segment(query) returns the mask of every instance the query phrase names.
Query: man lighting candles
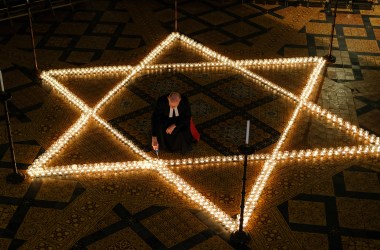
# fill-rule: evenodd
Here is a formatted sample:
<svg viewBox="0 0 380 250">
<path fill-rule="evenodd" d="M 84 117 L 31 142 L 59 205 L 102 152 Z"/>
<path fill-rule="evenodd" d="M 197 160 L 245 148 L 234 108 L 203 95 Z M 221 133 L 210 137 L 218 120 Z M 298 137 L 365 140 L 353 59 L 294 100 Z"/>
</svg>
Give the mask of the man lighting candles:
<svg viewBox="0 0 380 250">
<path fill-rule="evenodd" d="M 171 152 L 177 152 L 186 153 L 192 149 L 192 142 L 193 140 L 190 129 L 191 109 L 187 98 L 181 95 L 177 92 L 171 92 L 171 93 L 160 97 L 157 101 L 155 109 L 152 115 L 152 146 L 155 151 L 164 150 Z"/>
</svg>

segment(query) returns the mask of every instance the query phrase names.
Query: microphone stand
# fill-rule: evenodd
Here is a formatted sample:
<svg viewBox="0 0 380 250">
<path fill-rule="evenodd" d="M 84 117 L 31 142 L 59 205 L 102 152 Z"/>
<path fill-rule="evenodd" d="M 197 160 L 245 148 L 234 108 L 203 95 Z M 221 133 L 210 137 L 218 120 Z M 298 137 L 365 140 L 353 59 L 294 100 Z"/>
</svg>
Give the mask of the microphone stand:
<svg viewBox="0 0 380 250">
<path fill-rule="evenodd" d="M 19 172 L 16 163 L 12 135 L 10 122 L 8 106 L 7 103 L 10 98 L 11 100 L 11 96 L 10 93 L 5 92 L 1 92 L 0 97 L 1 101 L 3 102 L 7 131 L 10 150 L 12 163 L 13 171 L 13 172 L 9 174 L 6 178 L 7 182 L 14 184 L 22 183 L 25 178 L 25 176 L 23 173 Z"/>
</svg>

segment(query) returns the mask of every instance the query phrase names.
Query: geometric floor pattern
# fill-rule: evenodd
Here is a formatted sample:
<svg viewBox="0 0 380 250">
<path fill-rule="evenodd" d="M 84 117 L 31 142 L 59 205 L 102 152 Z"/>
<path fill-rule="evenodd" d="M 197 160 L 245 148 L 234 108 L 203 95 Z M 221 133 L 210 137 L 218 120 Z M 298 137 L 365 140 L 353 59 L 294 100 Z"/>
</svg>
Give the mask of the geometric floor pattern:
<svg viewBox="0 0 380 250">
<path fill-rule="evenodd" d="M 62 188 L 72 191 L 65 194 L 65 190 L 62 190 L 62 199 L 57 200 L 56 197 L 49 199 L 48 191 L 44 185 L 44 181 L 38 179 L 31 182 L 23 197 L 18 197 L 0 196 L 1 206 L 1 220 L 2 224 L 0 233 L 4 244 L 2 248 L 6 248 L 5 239 L 8 240 L 8 249 L 17 249 L 26 241 L 18 239 L 18 235 L 23 233 L 28 234 L 30 230 L 35 230 L 34 226 L 40 227 L 40 225 L 35 225 L 27 223 L 31 216 L 31 211 L 41 211 L 34 215 L 36 220 L 38 221 L 44 218 L 43 210 L 63 210 L 86 190 L 78 183 L 74 186 L 69 186 L 58 185 Z"/>
<path fill-rule="evenodd" d="M 140 249 L 181 247 L 187 249 L 230 249 L 228 241 L 229 234 L 189 200 L 151 172 L 110 174 L 55 179 L 27 180 L 17 187 L 0 181 L 0 249 L 13 249 L 18 246 L 26 249 L 58 248 L 101 249 L 119 247 Z M 379 208 L 378 193 L 379 173 L 378 160 L 369 158 L 336 160 L 330 163 L 317 161 L 281 163 L 272 176 L 263 195 L 265 202 L 260 204 L 247 230 L 252 238 L 250 248 L 326 249 L 378 248 L 379 220 L 376 215 Z M 49 13 L 33 16 L 38 59 L 40 69 L 103 65 L 134 65 L 173 30 L 174 4 L 170 1 L 148 1 L 144 3 L 125 1 L 114 2 L 94 0 L 89 4 L 76 5 L 73 11 L 69 8 L 57 9 L 54 16 Z M 231 1 L 218 2 L 206 1 L 180 1 L 178 26 L 180 32 L 234 59 L 321 56 L 327 54 L 332 17 L 319 8 L 312 8 Z M 333 51 L 338 61 L 334 64 L 328 65 L 318 104 L 350 122 L 379 136 L 378 123 L 379 77 L 379 11 L 376 5 L 374 10 L 338 9 Z M 53 143 L 78 114 L 48 88 L 37 84 L 33 72 L 27 19 L 15 19 L 12 26 L 7 22 L 0 23 L 0 64 L 6 88 L 13 96 L 9 104 L 18 164 L 24 170 Z M 241 78 L 235 74 L 221 75 L 219 82 L 208 74 L 201 75 L 207 80 L 206 85 L 196 86 L 199 80 L 190 74 L 170 72 L 163 76 L 188 88 L 187 94 L 192 97 L 197 114 L 212 113 L 213 117 L 200 119 L 196 122 L 203 134 L 214 133 L 216 123 L 207 123 L 218 116 L 231 113 L 232 106 L 227 101 L 233 102 L 219 86 Z M 221 172 L 225 170 L 211 166 L 203 166 L 196 175 L 191 169 L 173 169 L 192 178 L 192 183 L 219 206 L 233 214 L 239 205 L 240 185 L 226 187 L 206 175 L 209 167 Z M 281 133 L 277 120 L 282 120 L 274 103 L 281 101 L 270 95 L 257 107 L 263 111 L 257 119 L 270 127 L 274 137 Z M 5 128 L 0 133 L 0 174 L 2 181 L 10 170 L 9 163 L 10 159 Z M 148 114 L 153 99 L 144 94 L 148 91 L 128 86 L 138 102 L 137 111 Z M 301 126 L 309 143 L 323 145 L 322 133 L 311 133 L 306 126 Z M 226 148 L 219 148 L 215 137 L 210 137 L 204 145 L 214 154 L 227 153 Z M 106 119 L 111 124 L 125 129 L 125 112 Z M 174 238 L 167 215 L 173 216 L 181 236 Z M 145 131 L 130 133 L 135 143 L 143 140 Z M 70 152 L 66 155 L 68 161 L 80 161 L 83 156 Z M 155 82 L 158 78 L 146 74 L 144 81 Z M 253 181 L 257 168 L 253 166 L 248 181 Z M 240 174 L 230 170 L 227 175 L 239 178 Z M 332 132 L 324 138 L 337 142 Z M 198 88 L 204 88 L 207 94 L 199 95 Z M 312 129 L 319 128 L 318 123 L 311 121 Z M 129 100 L 124 100 L 123 107 L 130 107 Z M 254 115 L 244 110 L 243 123 L 246 115 Z M 261 136 L 265 140 L 265 133 L 257 132 Z M 131 112 L 135 118 L 140 114 Z M 229 154 L 234 154 L 232 145 Z"/>
<path fill-rule="evenodd" d="M 274 93 L 278 92 L 298 103 L 293 112 L 271 154 L 265 162 L 259 175 L 247 197 L 246 208 L 246 214 L 244 215 L 245 225 L 249 220 L 269 176 L 276 164 L 275 160 L 279 157 L 278 153 L 302 107 L 313 109 L 320 116 L 325 116 L 330 120 L 333 116 L 325 110 L 317 109 L 313 104 L 308 102 L 309 97 L 314 90 L 324 64 L 321 59 L 313 58 L 301 58 L 280 60 L 248 61 L 241 63 L 235 62 L 215 52 L 187 37 L 173 32 L 153 50 L 135 67 L 88 68 L 76 69 L 53 70 L 42 72 L 41 77 L 45 83 L 50 85 L 66 99 L 79 109 L 82 113 L 79 119 L 71 125 L 69 129 L 57 139 L 49 149 L 33 162 L 27 172 L 32 176 L 43 176 L 88 173 L 93 173 L 98 171 L 117 170 L 149 169 L 156 170 L 169 182 L 174 184 L 181 191 L 206 210 L 231 231 L 236 230 L 238 220 L 234 221 L 217 206 L 179 176 L 168 168 L 172 160 L 154 160 L 147 155 L 106 122 L 97 114 L 100 109 L 107 114 L 103 107 L 108 102 L 127 84 L 138 74 L 146 68 L 153 70 L 164 69 L 176 70 L 178 68 L 197 69 L 204 64 L 208 67 L 223 66 L 228 66 L 242 73 L 260 85 L 271 89 Z M 60 157 L 64 148 L 72 141 L 75 143 L 80 142 L 81 131 L 89 122 L 89 118 L 101 125 L 137 155 L 146 159 L 142 162 L 112 162 L 105 165 L 105 161 L 97 162 L 94 155 L 86 165 L 75 163 L 71 165 L 58 167 L 54 169 L 47 167 L 50 161 Z M 244 66 L 264 66 L 268 64 L 292 65 L 297 63 L 304 64 L 316 64 L 304 87 L 300 96 L 295 95 L 284 88 L 273 83 L 244 68 Z M 92 105 L 82 100 L 73 93 L 75 88 L 66 87 L 59 82 L 59 78 L 70 78 L 71 74 L 82 75 L 91 79 L 95 76 L 95 80 L 99 80 L 98 73 L 104 74 L 109 71 L 114 72 L 128 72 L 124 79 L 105 94 L 97 103 Z M 209 58 L 211 62 L 194 63 L 176 64 L 151 65 L 152 60 L 156 60 L 159 55 L 165 53 L 177 40 L 200 54 Z M 203 160 L 219 163 L 237 161 L 233 158 L 224 156 L 212 157 L 198 158 L 176 159 L 190 165 L 203 164 Z M 336 116 L 334 120 L 340 127 L 344 126 L 346 130 L 353 131 L 353 136 L 360 138 L 366 143 L 375 143 L 375 136 L 366 134 L 365 138 L 362 130 L 359 131 L 363 134 L 356 134 L 356 128 Z M 344 154 L 355 154 L 363 149 L 359 148 L 351 148 L 345 147 L 343 151 L 336 149 L 329 150 L 335 155 Z M 325 157 L 326 149 L 311 152 L 314 157 Z M 239 99 L 240 103 L 247 100 L 255 103 L 255 97 L 249 95 L 249 97 Z M 80 152 L 88 149 L 88 145 L 81 145 Z M 97 148 L 107 149 L 99 143 Z M 297 157 L 301 157 L 300 152 L 295 152 Z M 109 153 L 113 153 L 113 149 L 108 148 Z M 90 100 L 96 100 L 92 94 Z M 257 96 L 264 96 L 258 92 Z M 307 150 L 306 157 L 310 156 Z M 252 156 L 255 157 L 262 158 L 257 155 Z M 287 157 L 284 152 L 282 156 Z M 366 148 L 366 153 L 370 153 Z"/>
<path fill-rule="evenodd" d="M 208 228 L 196 217 L 196 213 L 191 213 L 181 210 L 155 206 L 151 207 L 132 215 L 122 204 L 117 204 L 111 211 L 120 218 L 116 221 L 82 238 L 74 245 L 74 249 L 81 249 L 85 248 L 92 249 L 102 249 L 103 247 L 126 248 L 150 249 L 189 249 L 197 245 L 202 244 L 207 246 L 207 240 L 215 236 L 216 232 Z M 219 241 L 219 247 L 227 249 L 231 247 L 225 241 Z M 112 238 L 114 244 L 110 246 L 108 237 Z M 165 235 L 159 230 L 167 230 Z M 178 234 L 177 230 L 181 231 L 184 234 Z M 186 219 L 186 224 L 180 221 Z M 139 241 L 139 246 L 134 241 Z M 158 224 L 163 222 L 163 226 Z M 133 237 L 135 233 L 138 237 Z M 188 232 L 185 234 L 185 229 Z"/>
<path fill-rule="evenodd" d="M 279 205 L 278 208 L 291 229 L 297 233 L 302 241 L 302 246 L 306 248 L 343 249 L 361 246 L 367 249 L 377 249 L 380 245 L 378 240 L 380 236 L 378 223 L 373 221 L 373 214 L 377 209 L 380 202 L 380 187 L 379 183 L 380 173 L 366 168 L 354 165 L 335 175 L 329 181 L 332 190 L 330 194 L 305 193 L 300 194 L 285 202 Z M 356 222 L 353 218 L 357 217 Z M 307 216 L 304 214 L 307 210 Z"/>
</svg>

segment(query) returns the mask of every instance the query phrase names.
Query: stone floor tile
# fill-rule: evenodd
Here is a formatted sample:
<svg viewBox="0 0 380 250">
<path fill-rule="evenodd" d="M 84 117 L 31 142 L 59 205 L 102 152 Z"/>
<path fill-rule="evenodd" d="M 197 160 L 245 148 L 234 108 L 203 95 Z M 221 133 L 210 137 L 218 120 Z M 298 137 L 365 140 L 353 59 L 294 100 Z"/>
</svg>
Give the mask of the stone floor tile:
<svg viewBox="0 0 380 250">
<path fill-rule="evenodd" d="M 344 26 L 343 31 L 346 37 L 347 36 L 355 36 L 366 37 L 367 35 L 366 30 L 363 28 L 353 28 L 345 27 Z"/>
<path fill-rule="evenodd" d="M 326 225 L 326 221 L 325 219 L 326 217 L 324 205 L 323 203 L 315 202 L 297 201 L 293 201 L 289 203 L 289 221 L 292 223 L 296 223 L 316 225 Z"/>
<path fill-rule="evenodd" d="M 178 25 L 179 25 L 181 32 L 186 33 L 184 34 L 190 33 L 197 32 L 197 31 L 205 29 L 207 26 L 195 20 L 189 19 L 187 19 L 183 21 L 180 21 Z"/>
<path fill-rule="evenodd" d="M 196 234 L 201 232 L 207 228 L 195 217 L 191 213 L 184 211 L 171 209 L 163 211 L 163 212 L 143 221 L 144 225 L 165 244 L 165 246 L 169 248 L 180 243 L 184 240 Z M 187 221 L 185 223 L 181 221 Z"/>
<path fill-rule="evenodd" d="M 331 25 L 326 23 L 308 23 L 306 27 L 306 32 L 312 34 L 320 34 L 329 35 L 331 32 Z"/>
<path fill-rule="evenodd" d="M 84 34 L 84 33 L 88 27 L 88 24 L 82 23 L 71 23 L 67 22 L 65 23 L 61 23 L 57 28 L 55 32 L 57 34 L 76 35 L 80 35 Z"/>
<path fill-rule="evenodd" d="M 125 229 L 117 233 L 107 237 L 95 242 L 87 247 L 89 249 L 112 249 L 114 248 L 119 249 L 137 249 L 146 250 L 153 249 L 147 245 L 137 234 L 130 229 Z"/>
<path fill-rule="evenodd" d="M 208 22 L 213 25 L 219 25 L 223 23 L 229 22 L 230 21 L 234 19 L 228 15 L 224 14 L 221 12 L 211 12 L 213 13 L 204 14 L 206 15 L 201 15 L 200 18 Z"/>
<path fill-rule="evenodd" d="M 378 240 L 374 240 L 356 237 L 351 237 L 346 236 L 342 237 L 342 245 L 343 249 L 375 249 L 379 247 L 380 247 L 380 241 Z"/>
<path fill-rule="evenodd" d="M 353 25 L 351 24 L 359 25 L 363 25 L 363 21 L 360 15 L 358 14 L 346 13 L 342 13 L 344 14 L 337 15 L 336 22 L 338 24 L 348 24 Z"/>
<path fill-rule="evenodd" d="M 373 26 L 380 26 L 380 19 L 378 18 L 374 17 L 369 19 L 371 20 L 370 21 Z"/>
<path fill-rule="evenodd" d="M 106 37 L 88 36 L 82 36 L 76 45 L 76 48 L 88 48 L 101 49 L 105 49 L 107 46 L 110 40 L 110 39 Z"/>
<path fill-rule="evenodd" d="M 67 60 L 68 62 L 81 64 L 88 63 L 91 61 L 94 54 L 93 52 L 88 52 L 75 51 L 71 52 Z"/>
<path fill-rule="evenodd" d="M 357 39 L 346 39 L 347 46 L 350 51 L 358 52 L 362 52 L 365 51 L 371 53 L 379 53 L 379 51 L 380 51 L 377 43 L 375 40 L 371 40 L 365 41 Z"/>
<path fill-rule="evenodd" d="M 300 242 L 302 245 L 302 249 L 317 249 L 315 248 L 322 249 L 329 249 L 328 245 L 328 241 L 327 236 L 323 234 L 313 233 L 300 233 L 296 232 L 294 233 L 296 237 Z"/>
</svg>

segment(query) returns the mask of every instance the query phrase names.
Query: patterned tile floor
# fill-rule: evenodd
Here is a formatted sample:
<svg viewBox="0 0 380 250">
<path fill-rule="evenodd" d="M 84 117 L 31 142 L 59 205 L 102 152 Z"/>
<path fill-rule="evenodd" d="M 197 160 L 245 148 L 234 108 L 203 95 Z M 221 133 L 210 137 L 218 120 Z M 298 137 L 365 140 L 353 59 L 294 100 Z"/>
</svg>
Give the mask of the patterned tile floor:
<svg viewBox="0 0 380 250">
<path fill-rule="evenodd" d="M 160 178 L 158 174 L 149 171 L 108 173 L 50 178 L 28 178 L 20 185 L 6 184 L 5 177 L 10 171 L 10 155 L 4 122 L 4 113 L 0 113 L 0 152 L 0 249 L 234 249 L 229 241 L 229 233 L 187 197 Z M 380 166 L 378 158 L 362 158 L 325 161 L 285 161 L 279 163 L 265 188 L 246 230 L 251 236 L 249 247 L 253 249 L 380 249 Z M 251 119 L 252 141 L 261 152 L 269 152 L 281 134 L 295 105 L 286 98 L 255 85 L 232 69 L 213 70 L 142 72 L 100 111 L 100 115 L 112 124 L 141 148 L 149 151 L 149 118 L 156 96 L 176 89 L 187 95 L 191 102 L 194 119 L 202 135 L 202 139 L 190 154 L 196 156 L 236 154 L 237 145 L 244 140 L 245 119 Z M 57 9 L 54 17 L 50 12 L 33 17 L 39 68 L 45 69 L 98 65 L 135 65 L 174 28 L 174 2 L 166 0 L 128 1 L 93 0 L 70 9 Z M 265 5 L 244 1 L 184 0 L 179 3 L 178 27 L 180 32 L 233 59 L 320 56 L 327 55 L 332 18 L 319 7 Z M 380 137 L 380 88 L 378 82 L 380 75 L 380 9 L 376 5 L 374 10 L 339 9 L 333 48 L 337 61 L 326 68 L 319 95 L 315 90 L 313 97 L 319 105 Z M 34 74 L 28 23 L 26 19 L 17 19 L 11 24 L 0 22 L 0 64 L 6 88 L 13 96 L 9 106 L 18 166 L 23 171 L 57 139 L 81 114 L 55 91 L 38 81 Z M 205 164 L 197 168 L 172 168 L 176 172 L 231 216 L 239 213 L 241 167 L 235 163 L 226 165 Z M 91 122 L 80 136 L 53 160 L 52 165 L 104 161 L 120 161 L 137 159 L 135 155 L 121 147 L 115 139 L 108 137 L 96 123 Z M 360 144 L 357 139 L 349 137 L 333 127 L 303 111 L 284 146 L 285 150 Z M 94 105 L 123 75 L 107 74 L 95 79 L 82 77 L 64 77 L 59 80 L 90 105 Z M 293 67 L 250 67 L 254 71 L 298 95 L 312 68 L 309 64 Z M 158 62 L 197 62 L 208 59 L 178 44 L 159 58 Z M 260 161 L 248 165 L 248 185 L 252 185 L 262 166 Z M 175 154 L 162 154 L 167 159 L 183 157 Z"/>
</svg>

